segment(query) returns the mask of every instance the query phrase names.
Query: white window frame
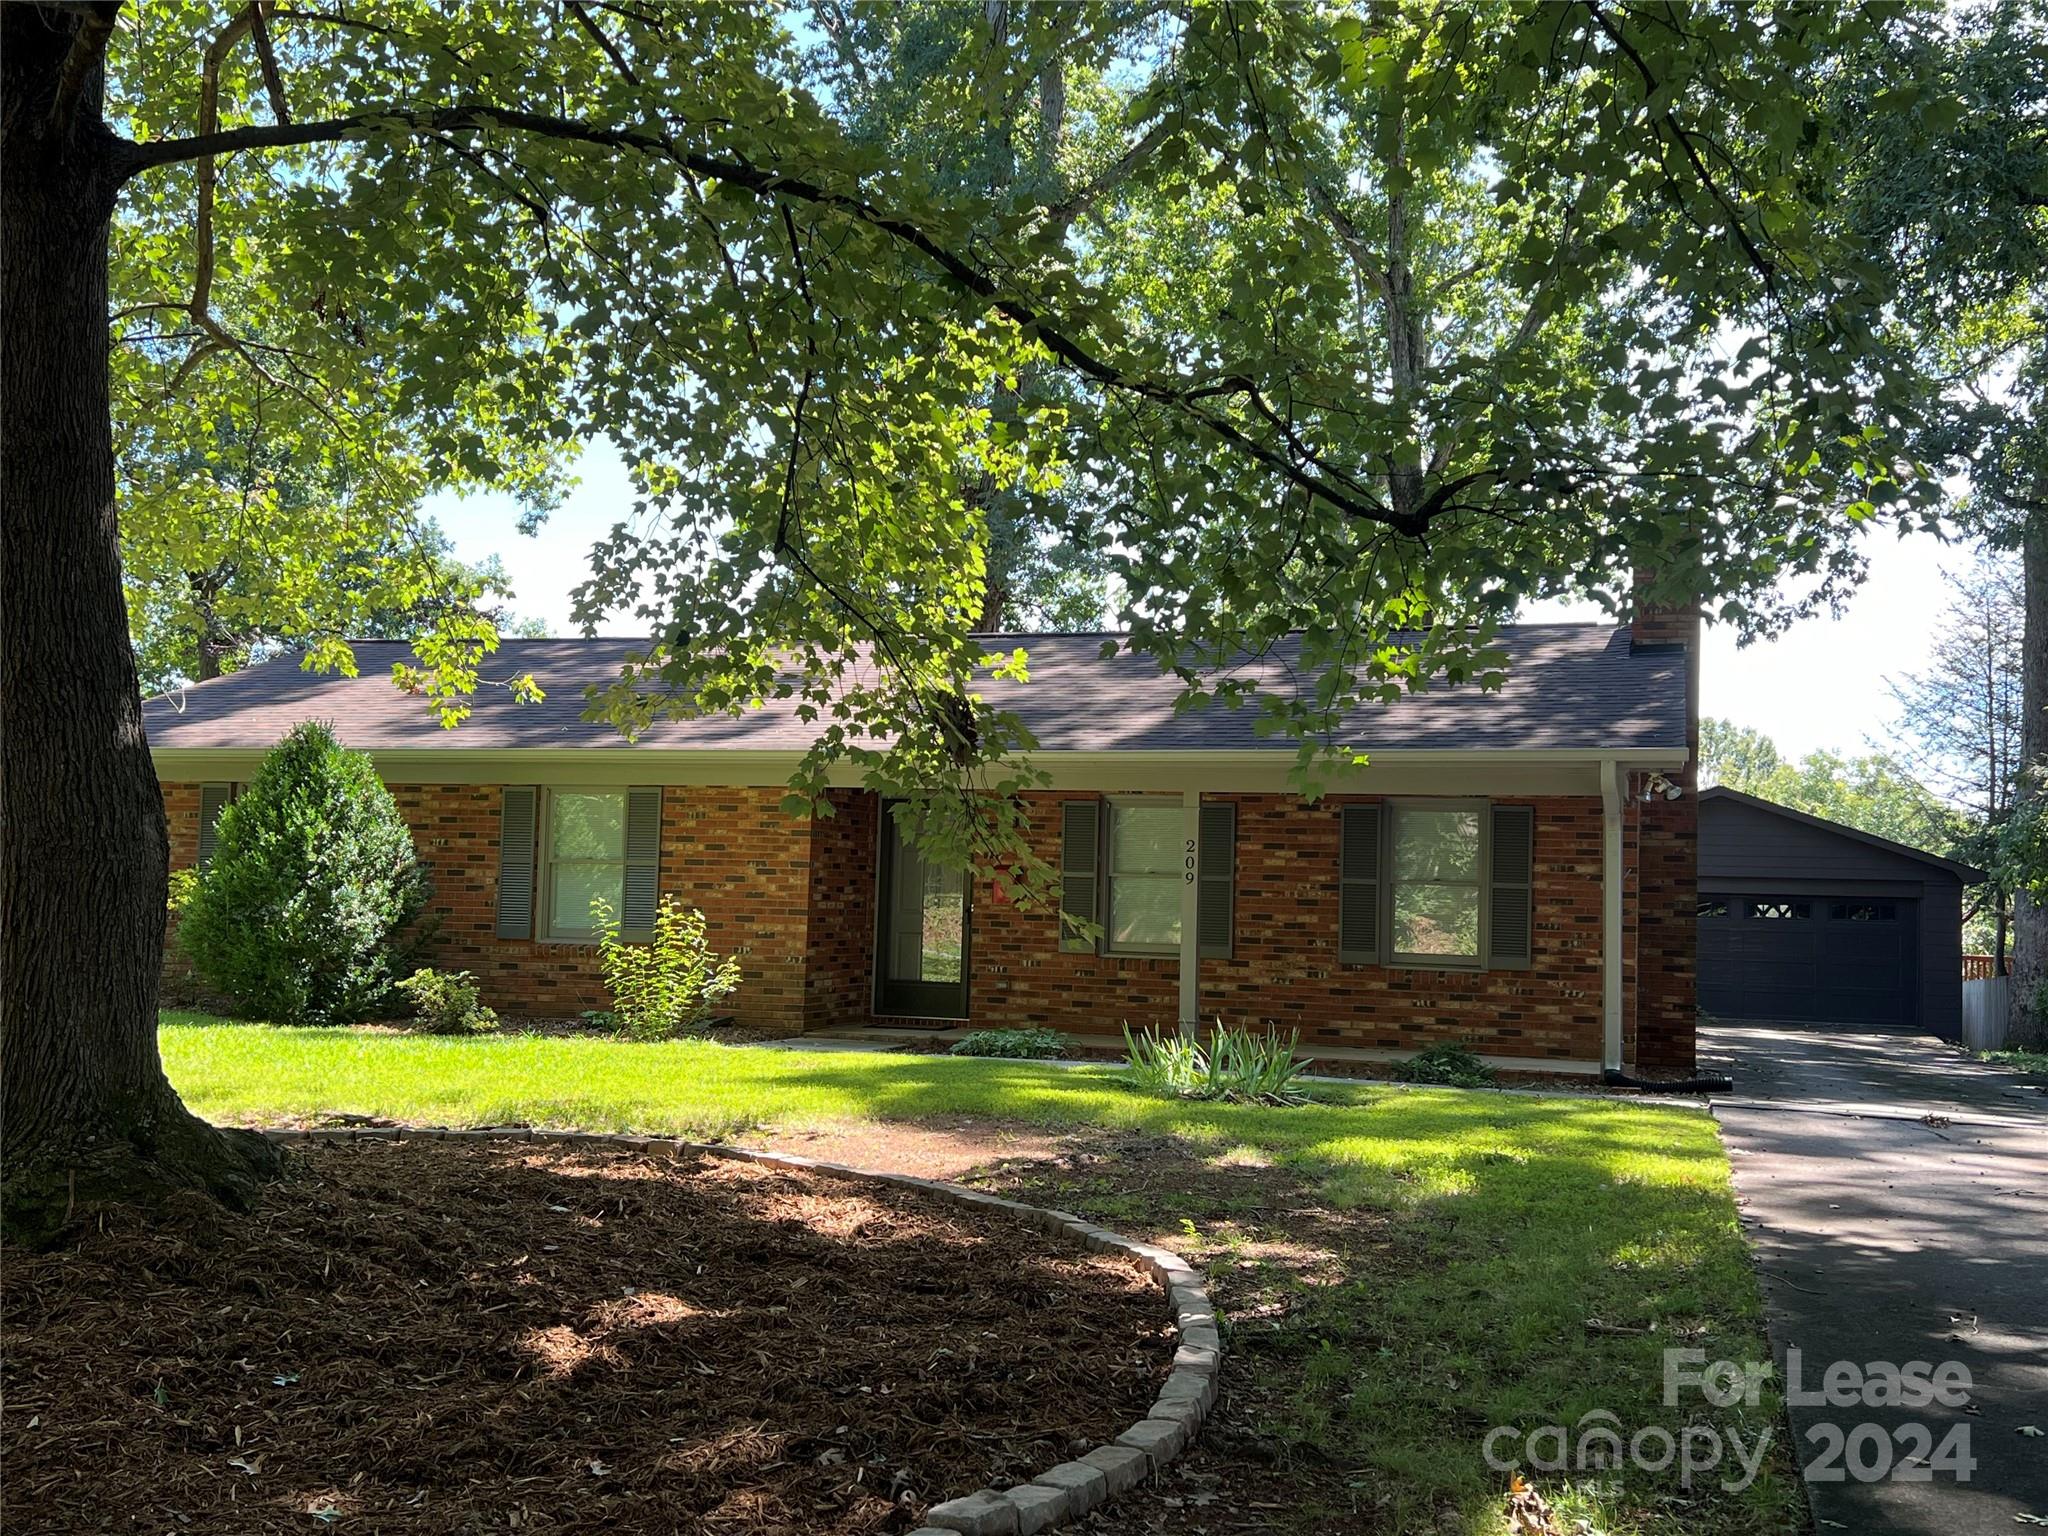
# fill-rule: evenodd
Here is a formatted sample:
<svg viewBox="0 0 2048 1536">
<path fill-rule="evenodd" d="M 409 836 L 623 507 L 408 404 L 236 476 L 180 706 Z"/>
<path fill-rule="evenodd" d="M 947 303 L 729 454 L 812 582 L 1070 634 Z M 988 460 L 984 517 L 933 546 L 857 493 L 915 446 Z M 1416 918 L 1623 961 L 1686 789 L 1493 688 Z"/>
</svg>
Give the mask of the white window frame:
<svg viewBox="0 0 2048 1536">
<path fill-rule="evenodd" d="M 1382 919 L 1388 965 L 1414 969 L 1434 969 L 1479 972 L 1487 970 L 1490 950 L 1491 860 L 1491 801 L 1485 798 L 1407 797 L 1384 799 Z M 1403 881 L 1398 872 L 1399 823 L 1404 813 L 1444 813 L 1471 812 L 1476 820 L 1475 875 L 1470 883 L 1477 903 L 1476 953 L 1470 956 L 1414 953 L 1397 949 L 1396 901 L 1403 883 L 1463 888 L 1465 881 Z"/>
<path fill-rule="evenodd" d="M 1182 814 L 1182 803 L 1178 798 L 1146 795 L 1107 796 L 1101 838 L 1102 899 L 1101 910 L 1105 953 L 1112 955 L 1146 956 L 1179 955 L 1181 943 L 1153 944 L 1118 943 L 1115 939 L 1115 883 L 1119 878 L 1128 881 L 1156 881 L 1178 892 L 1187 879 L 1183 863 L 1177 856 L 1171 868 L 1165 872 L 1137 871 L 1120 873 L 1116 867 L 1115 818 L 1121 809 L 1142 809 Z M 1175 842 L 1181 841 L 1177 827 Z"/>
<path fill-rule="evenodd" d="M 624 829 L 628 808 L 629 787 L 602 785 L 578 786 L 550 786 L 543 790 L 540 821 L 536 839 L 539 868 L 538 890 L 541 903 L 536 925 L 542 942 L 593 944 L 600 936 L 594 928 L 558 929 L 554 926 L 554 880 L 558 865 L 617 865 L 620 877 L 621 903 L 628 863 Z M 620 805 L 621 851 L 618 860 L 578 859 L 556 859 L 553 848 L 553 802 L 560 795 L 614 797 Z"/>
</svg>

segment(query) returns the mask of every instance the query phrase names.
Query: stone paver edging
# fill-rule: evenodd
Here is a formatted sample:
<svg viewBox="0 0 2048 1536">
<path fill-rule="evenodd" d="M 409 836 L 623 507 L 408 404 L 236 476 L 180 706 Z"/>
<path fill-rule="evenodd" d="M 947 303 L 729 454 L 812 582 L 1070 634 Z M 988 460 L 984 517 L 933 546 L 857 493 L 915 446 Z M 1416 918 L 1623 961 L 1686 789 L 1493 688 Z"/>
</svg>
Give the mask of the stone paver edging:
<svg viewBox="0 0 2048 1536">
<path fill-rule="evenodd" d="M 470 1130 L 378 1126 L 265 1131 L 272 1140 L 326 1142 L 414 1139 L 537 1141 L 675 1155 L 693 1153 L 910 1188 L 937 1195 L 956 1204 L 1004 1212 L 1055 1237 L 1067 1239 L 1095 1252 L 1122 1254 L 1140 1263 L 1159 1283 L 1173 1309 L 1179 1340 L 1170 1375 L 1148 1413 L 1109 1442 L 1009 1490 L 985 1489 L 931 1506 L 915 1536 L 1033 1536 L 1085 1515 L 1156 1474 L 1192 1443 L 1216 1398 L 1222 1350 L 1217 1320 L 1200 1272 L 1172 1250 L 1119 1235 L 1072 1213 L 1025 1204 L 945 1181 L 856 1168 L 795 1155 L 660 1137 L 511 1128 Z"/>
</svg>

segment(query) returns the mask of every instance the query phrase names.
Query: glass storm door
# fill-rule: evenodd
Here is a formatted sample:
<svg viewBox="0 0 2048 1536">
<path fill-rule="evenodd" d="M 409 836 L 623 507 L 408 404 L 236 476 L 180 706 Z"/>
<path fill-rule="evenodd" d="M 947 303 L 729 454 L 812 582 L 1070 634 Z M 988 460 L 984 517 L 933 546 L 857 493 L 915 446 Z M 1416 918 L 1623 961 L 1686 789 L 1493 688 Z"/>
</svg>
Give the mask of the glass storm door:
<svg viewBox="0 0 2048 1536">
<path fill-rule="evenodd" d="M 877 959 L 877 1011 L 883 1015 L 954 1019 L 967 1018 L 968 910 L 967 884 L 961 871 L 930 864 L 905 843 L 894 815 L 884 808 L 882 835 L 881 907 Z"/>
</svg>

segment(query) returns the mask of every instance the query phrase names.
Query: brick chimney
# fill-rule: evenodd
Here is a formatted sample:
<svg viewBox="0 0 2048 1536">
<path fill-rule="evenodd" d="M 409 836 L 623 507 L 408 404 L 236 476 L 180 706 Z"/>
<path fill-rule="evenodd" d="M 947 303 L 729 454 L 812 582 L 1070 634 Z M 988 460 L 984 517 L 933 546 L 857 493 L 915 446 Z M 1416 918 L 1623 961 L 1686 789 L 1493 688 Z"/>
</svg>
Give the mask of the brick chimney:
<svg viewBox="0 0 2048 1536">
<path fill-rule="evenodd" d="M 1650 601 L 1648 595 L 1653 578 L 1653 572 L 1638 568 L 1632 572 L 1630 633 L 1632 651 L 1651 646 L 1684 645 L 1697 654 L 1701 620 L 1698 603 L 1679 605 L 1658 604 Z"/>
<path fill-rule="evenodd" d="M 1646 1076 L 1689 1076 L 1695 1065 L 1696 976 L 1697 816 L 1700 676 L 1702 621 L 1699 603 L 1652 602 L 1648 596 L 1653 573 L 1640 567 L 1633 571 L 1630 634 L 1631 651 L 1684 650 L 1687 663 L 1686 720 L 1688 763 L 1674 778 L 1682 789 L 1679 799 L 1668 800 L 1638 779 L 1629 787 L 1635 863 L 1635 960 L 1630 1015 L 1624 1032 L 1634 1048 L 1627 1053 Z"/>
</svg>

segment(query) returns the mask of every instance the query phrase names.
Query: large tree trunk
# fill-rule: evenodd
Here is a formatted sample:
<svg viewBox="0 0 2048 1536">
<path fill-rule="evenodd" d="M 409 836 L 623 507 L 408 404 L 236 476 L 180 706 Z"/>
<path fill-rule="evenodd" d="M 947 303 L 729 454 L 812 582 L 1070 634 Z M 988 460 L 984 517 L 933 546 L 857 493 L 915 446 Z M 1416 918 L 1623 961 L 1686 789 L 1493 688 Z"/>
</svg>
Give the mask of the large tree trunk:
<svg viewBox="0 0 2048 1536">
<path fill-rule="evenodd" d="M 2017 776 L 2016 801 L 2021 812 L 2048 793 L 2041 776 L 2048 765 L 2048 511 L 2037 507 L 2028 514 L 2023 542 L 2024 626 L 2021 689 L 2021 770 Z M 2008 1043 L 2035 1048 L 2048 1047 L 2048 1020 L 2037 1005 L 2039 990 L 2048 979 L 2048 907 L 2021 889 L 2014 896 L 2013 953 Z"/>
<path fill-rule="evenodd" d="M 239 1199 L 278 1161 L 274 1149 L 247 1132 L 222 1133 L 188 1113 L 163 1074 L 155 1039 L 167 885 L 167 833 L 162 801 L 148 752 L 121 588 L 107 363 L 108 230 L 118 185 L 112 136 L 100 121 L 100 68 L 90 65 L 68 122 L 51 121 L 79 13 L 10 4 L 0 15 L 0 98 L 6 103 L 0 186 L 0 752 L 0 1154 L 7 1176 L 0 1213 L 13 1236 L 46 1237 L 88 1201 L 198 1187 Z"/>
</svg>

